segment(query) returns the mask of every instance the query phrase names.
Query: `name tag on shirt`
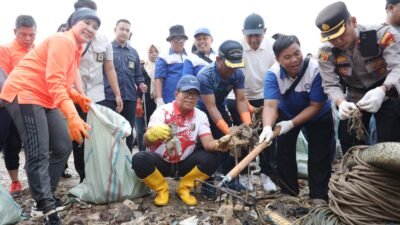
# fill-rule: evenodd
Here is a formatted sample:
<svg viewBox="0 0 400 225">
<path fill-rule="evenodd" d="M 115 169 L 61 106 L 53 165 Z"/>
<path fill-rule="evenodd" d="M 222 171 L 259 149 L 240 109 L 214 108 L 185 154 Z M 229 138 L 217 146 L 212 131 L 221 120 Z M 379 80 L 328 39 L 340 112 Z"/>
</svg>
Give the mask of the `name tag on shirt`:
<svg viewBox="0 0 400 225">
<path fill-rule="evenodd" d="M 128 68 L 133 70 L 135 67 L 135 62 L 133 61 L 128 60 Z"/>
<path fill-rule="evenodd" d="M 96 59 L 98 62 L 104 62 L 104 54 L 106 53 L 102 52 L 100 53 L 95 53 L 97 54 Z"/>
</svg>

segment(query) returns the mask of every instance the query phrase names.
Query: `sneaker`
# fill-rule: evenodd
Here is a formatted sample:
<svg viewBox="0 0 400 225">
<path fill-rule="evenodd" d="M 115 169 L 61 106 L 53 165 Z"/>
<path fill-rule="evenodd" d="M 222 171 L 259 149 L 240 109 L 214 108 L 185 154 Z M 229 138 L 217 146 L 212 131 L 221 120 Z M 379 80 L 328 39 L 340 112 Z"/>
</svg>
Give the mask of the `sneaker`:
<svg viewBox="0 0 400 225">
<path fill-rule="evenodd" d="M 62 224 L 61 219 L 58 214 L 56 210 L 52 210 L 50 211 L 46 214 L 43 223 L 44 221 L 44 225 L 60 225 Z"/>
<path fill-rule="evenodd" d="M 254 189 L 252 182 L 252 176 L 250 175 L 251 176 L 245 175 L 239 175 L 239 183 L 246 188 L 248 188 L 249 191 L 253 191 Z"/>
<path fill-rule="evenodd" d="M 10 190 L 11 191 L 9 191 L 12 196 L 15 197 L 21 196 L 22 192 L 22 186 L 20 182 L 21 181 L 14 181 L 11 183 Z"/>
<path fill-rule="evenodd" d="M 70 172 L 69 168 L 65 168 L 65 169 L 62 174 L 61 176 L 64 178 L 71 178 L 72 176 L 71 172 Z"/>
<path fill-rule="evenodd" d="M 277 189 L 275 184 L 270 178 L 270 177 L 262 173 L 260 175 L 261 184 L 264 190 L 265 191 L 269 193 L 272 193 L 276 192 Z"/>
<path fill-rule="evenodd" d="M 39 217 L 43 216 L 43 211 L 38 209 L 37 207 L 37 203 L 35 201 L 31 208 L 31 211 L 30 216 L 33 217 Z M 61 199 L 54 197 L 55 201 L 55 205 L 56 207 L 55 211 L 58 212 L 64 210 L 65 206 Z"/>
</svg>

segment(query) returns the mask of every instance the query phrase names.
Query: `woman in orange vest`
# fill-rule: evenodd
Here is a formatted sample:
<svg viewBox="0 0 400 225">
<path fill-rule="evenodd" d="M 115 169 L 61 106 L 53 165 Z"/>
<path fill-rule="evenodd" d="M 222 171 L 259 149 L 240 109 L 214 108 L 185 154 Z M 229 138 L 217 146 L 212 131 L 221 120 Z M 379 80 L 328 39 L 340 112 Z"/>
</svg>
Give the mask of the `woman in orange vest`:
<svg viewBox="0 0 400 225">
<path fill-rule="evenodd" d="M 89 111 L 90 99 L 72 88 L 78 75 L 81 55 L 83 50 L 82 45 L 93 40 L 100 25 L 100 20 L 97 16 L 95 11 L 87 8 L 82 8 L 74 13 L 71 17 L 68 31 L 54 34 L 32 50 L 23 58 L 10 74 L 1 91 L 0 98 L 8 103 L 6 107 L 17 127 L 24 145 L 26 160 L 26 171 L 31 194 L 37 205 L 37 209 L 42 211 L 46 218 L 45 224 L 61 224 L 61 220 L 56 210 L 56 200 L 53 195 L 72 148 L 70 139 L 82 143 L 84 138 L 89 138 L 87 131 L 89 127 L 79 116 L 74 105 L 74 102 L 80 105 L 83 110 Z M 67 120 L 67 127 L 63 117 Z"/>
</svg>

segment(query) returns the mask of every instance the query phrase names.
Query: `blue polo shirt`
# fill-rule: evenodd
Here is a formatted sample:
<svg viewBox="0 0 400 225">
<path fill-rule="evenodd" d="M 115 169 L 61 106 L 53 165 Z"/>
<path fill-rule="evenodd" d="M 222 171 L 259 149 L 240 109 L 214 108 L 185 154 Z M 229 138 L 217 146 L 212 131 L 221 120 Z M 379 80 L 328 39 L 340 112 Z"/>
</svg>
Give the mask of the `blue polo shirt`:
<svg viewBox="0 0 400 225">
<path fill-rule="evenodd" d="M 162 94 L 164 103 L 172 102 L 175 98 L 175 94 L 176 86 L 178 82 L 182 76 L 183 63 L 187 56 L 185 50 L 182 55 L 174 52 L 171 48 L 168 54 L 164 54 L 160 56 L 156 61 L 155 68 L 155 78 L 163 78 L 162 90 Z"/>
<path fill-rule="evenodd" d="M 205 60 L 198 55 L 202 53 L 194 53 L 196 54 L 192 54 L 186 59 L 185 59 L 183 67 L 183 75 L 187 75 L 188 74 L 197 76 L 197 75 L 201 69 L 205 66 L 211 64 Z M 211 48 L 211 53 L 208 57 L 213 63 L 216 59 L 216 55 L 217 55 Z"/>
<path fill-rule="evenodd" d="M 310 59 L 309 65 L 302 78 L 294 90 L 286 96 L 283 95 L 295 80 L 289 78 L 284 68 L 279 65 L 279 63 L 275 63 L 266 73 L 264 83 L 264 99 L 266 100 L 270 99 L 275 100 L 279 100 L 279 109 L 284 112 L 286 116 L 290 119 L 295 117 L 313 102 L 324 102 L 324 105 L 322 109 L 311 121 L 315 121 L 331 110 L 330 106 L 330 102 L 324 92 L 321 83 L 321 78 L 319 73 L 318 62 L 314 59 Z"/>
<path fill-rule="evenodd" d="M 216 103 L 218 108 L 224 107 L 226 104 L 225 100 L 227 96 L 231 90 L 240 89 L 244 89 L 244 82 L 245 80 L 244 75 L 241 69 L 236 69 L 234 73 L 227 79 L 223 80 L 220 74 L 217 69 L 217 62 L 215 62 L 206 66 L 201 70 L 197 76 L 200 83 L 200 91 L 201 95 L 205 95 L 214 94 Z M 202 110 L 206 112 L 206 108 L 203 102 L 200 97 L 198 103 L 198 107 Z"/>
<path fill-rule="evenodd" d="M 112 42 L 113 52 L 113 60 L 117 76 L 120 91 L 122 100 L 136 101 L 137 97 L 137 88 L 142 83 L 144 83 L 144 78 L 141 72 L 140 61 L 139 55 L 135 49 L 128 44 L 124 47 L 120 46 L 115 40 Z M 105 95 L 107 100 L 115 100 L 115 96 L 107 79 L 104 74 L 104 79 Z"/>
</svg>

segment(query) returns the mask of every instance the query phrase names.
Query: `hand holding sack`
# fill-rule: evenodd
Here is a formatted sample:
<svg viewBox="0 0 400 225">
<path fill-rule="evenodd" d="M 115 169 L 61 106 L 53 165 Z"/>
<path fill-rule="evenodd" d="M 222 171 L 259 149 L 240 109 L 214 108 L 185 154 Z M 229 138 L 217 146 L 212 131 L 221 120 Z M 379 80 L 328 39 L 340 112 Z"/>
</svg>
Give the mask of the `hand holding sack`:
<svg viewBox="0 0 400 225">
<path fill-rule="evenodd" d="M 172 128 L 165 124 L 158 124 L 160 125 L 155 125 L 147 129 L 146 133 L 145 134 L 146 138 L 151 142 L 154 142 L 168 140 L 172 138 Z"/>
<path fill-rule="evenodd" d="M 73 90 L 72 88 L 68 90 L 69 97 L 72 99 L 75 104 L 79 104 L 83 112 L 87 113 L 90 109 L 91 99 L 84 95 L 80 94 L 74 89 Z"/>
<path fill-rule="evenodd" d="M 75 107 L 74 102 L 69 99 L 62 101 L 59 107 L 60 111 L 62 112 L 67 120 L 68 125 L 69 133 L 71 140 L 75 141 L 79 143 L 83 143 L 83 137 L 88 138 L 89 138 L 89 136 L 86 130 L 90 130 L 90 126 L 81 119 L 78 114 Z"/>
</svg>

